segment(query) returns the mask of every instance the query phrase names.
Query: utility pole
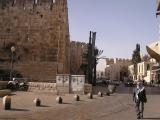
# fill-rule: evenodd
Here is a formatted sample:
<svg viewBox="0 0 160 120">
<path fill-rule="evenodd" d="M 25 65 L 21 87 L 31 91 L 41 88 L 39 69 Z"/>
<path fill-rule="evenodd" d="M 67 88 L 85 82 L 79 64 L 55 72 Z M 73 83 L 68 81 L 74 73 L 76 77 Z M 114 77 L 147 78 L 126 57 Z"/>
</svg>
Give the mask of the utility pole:
<svg viewBox="0 0 160 120">
<path fill-rule="evenodd" d="M 96 84 L 96 65 L 97 63 L 96 58 L 97 54 L 96 53 L 98 49 L 95 48 L 96 32 L 91 33 L 93 34 L 92 43 L 92 59 L 93 63 L 92 61 L 92 66 L 94 73 L 92 74 L 93 76 L 93 78 L 92 83 L 94 87 Z"/>
<path fill-rule="evenodd" d="M 96 67 L 97 61 L 96 63 L 96 58 L 97 54 L 96 56 L 96 50 L 97 50 L 95 46 L 96 34 L 96 32 L 94 32 L 90 31 L 89 39 L 88 50 L 88 71 L 87 69 L 88 73 L 87 75 L 88 83 L 89 83 L 93 85 L 97 84 L 96 83 Z"/>
<path fill-rule="evenodd" d="M 13 45 L 11 48 L 11 63 L 10 76 L 10 81 L 14 80 L 13 79 L 13 67 L 14 57 L 15 47 Z"/>
<path fill-rule="evenodd" d="M 87 72 L 88 74 L 87 75 L 88 83 L 92 84 L 92 32 L 90 31 L 89 39 L 88 48 L 88 57 L 87 55 L 88 59 L 87 63 L 88 61 L 88 68 Z"/>
</svg>

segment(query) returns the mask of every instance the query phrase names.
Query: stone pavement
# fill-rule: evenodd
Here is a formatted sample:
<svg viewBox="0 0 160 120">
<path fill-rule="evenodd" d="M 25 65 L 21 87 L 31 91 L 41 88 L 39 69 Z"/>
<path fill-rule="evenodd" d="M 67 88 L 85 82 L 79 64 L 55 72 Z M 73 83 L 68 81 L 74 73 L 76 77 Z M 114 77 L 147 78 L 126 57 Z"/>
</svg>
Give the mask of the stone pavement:
<svg viewBox="0 0 160 120">
<path fill-rule="evenodd" d="M 101 98 L 94 96 L 94 99 L 90 100 L 85 96 L 81 96 L 81 100 L 82 101 L 78 102 L 73 101 L 73 95 L 66 95 L 62 97 L 64 97 L 64 101 L 65 103 L 60 105 L 56 104 L 55 100 L 56 96 L 49 94 L 45 94 L 19 92 L 12 96 L 13 107 L 12 105 L 13 109 L 9 111 L 5 111 L 1 109 L 0 110 L 0 120 L 136 120 L 136 115 L 134 107 L 134 104 L 132 100 L 132 95 L 128 93 L 116 93 L 110 96 L 106 96 Z M 148 103 L 146 105 L 145 103 L 145 108 L 144 119 L 147 120 L 160 120 L 160 103 L 159 105 L 160 96 L 158 95 L 149 95 L 151 94 L 147 95 L 148 99 Z M 41 107 L 36 108 L 33 104 L 33 100 L 36 96 L 41 96 L 43 106 Z M 2 103 L 2 99 L 0 99 L 0 104 Z"/>
</svg>

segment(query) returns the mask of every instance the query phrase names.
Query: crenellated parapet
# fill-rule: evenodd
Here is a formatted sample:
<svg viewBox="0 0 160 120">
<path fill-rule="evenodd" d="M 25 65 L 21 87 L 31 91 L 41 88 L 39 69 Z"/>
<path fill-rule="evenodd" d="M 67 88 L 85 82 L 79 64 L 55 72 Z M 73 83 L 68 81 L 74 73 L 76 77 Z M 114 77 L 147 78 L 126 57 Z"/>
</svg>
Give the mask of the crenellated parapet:
<svg viewBox="0 0 160 120">
<path fill-rule="evenodd" d="M 116 63 L 128 63 L 132 61 L 129 59 L 120 58 L 116 58 L 115 64 Z"/>
<path fill-rule="evenodd" d="M 130 63 L 131 63 L 131 59 L 117 58 L 116 59 L 112 58 L 107 58 L 106 61 L 107 65 L 116 64 Z"/>
<path fill-rule="evenodd" d="M 67 1 L 68 0 L 0 0 L 0 8 L 3 9 L 9 9 L 15 7 L 21 7 L 23 9 L 30 9 L 35 8 L 39 6 L 45 6 L 46 10 L 47 8 L 51 10 L 52 10 L 52 9 L 55 4 L 58 5 L 66 5 Z"/>
</svg>

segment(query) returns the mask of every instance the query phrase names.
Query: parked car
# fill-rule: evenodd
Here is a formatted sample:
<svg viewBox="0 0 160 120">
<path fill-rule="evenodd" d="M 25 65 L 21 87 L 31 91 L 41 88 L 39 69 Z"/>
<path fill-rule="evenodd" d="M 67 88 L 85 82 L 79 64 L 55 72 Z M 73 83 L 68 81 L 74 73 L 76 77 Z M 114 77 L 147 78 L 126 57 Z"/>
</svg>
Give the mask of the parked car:
<svg viewBox="0 0 160 120">
<path fill-rule="evenodd" d="M 107 86 L 109 83 L 109 81 L 104 79 L 100 79 L 96 81 L 96 85 L 101 86 Z"/>
</svg>

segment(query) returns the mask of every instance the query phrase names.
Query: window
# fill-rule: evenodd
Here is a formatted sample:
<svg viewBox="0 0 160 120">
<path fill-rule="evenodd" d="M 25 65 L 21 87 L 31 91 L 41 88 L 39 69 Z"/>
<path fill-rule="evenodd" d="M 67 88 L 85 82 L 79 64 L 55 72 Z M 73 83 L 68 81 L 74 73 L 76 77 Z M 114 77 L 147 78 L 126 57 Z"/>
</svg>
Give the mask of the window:
<svg viewBox="0 0 160 120">
<path fill-rule="evenodd" d="M 101 76 L 103 76 L 103 72 L 101 72 Z"/>
<path fill-rule="evenodd" d="M 12 7 L 16 4 L 16 0 L 13 0 L 12 3 Z"/>
<path fill-rule="evenodd" d="M 55 0 L 52 0 L 53 5 L 55 2 Z"/>
<path fill-rule="evenodd" d="M 150 70 L 150 64 L 147 64 L 147 70 Z"/>
<path fill-rule="evenodd" d="M 34 0 L 34 4 L 37 4 L 38 2 L 38 0 Z"/>
</svg>

